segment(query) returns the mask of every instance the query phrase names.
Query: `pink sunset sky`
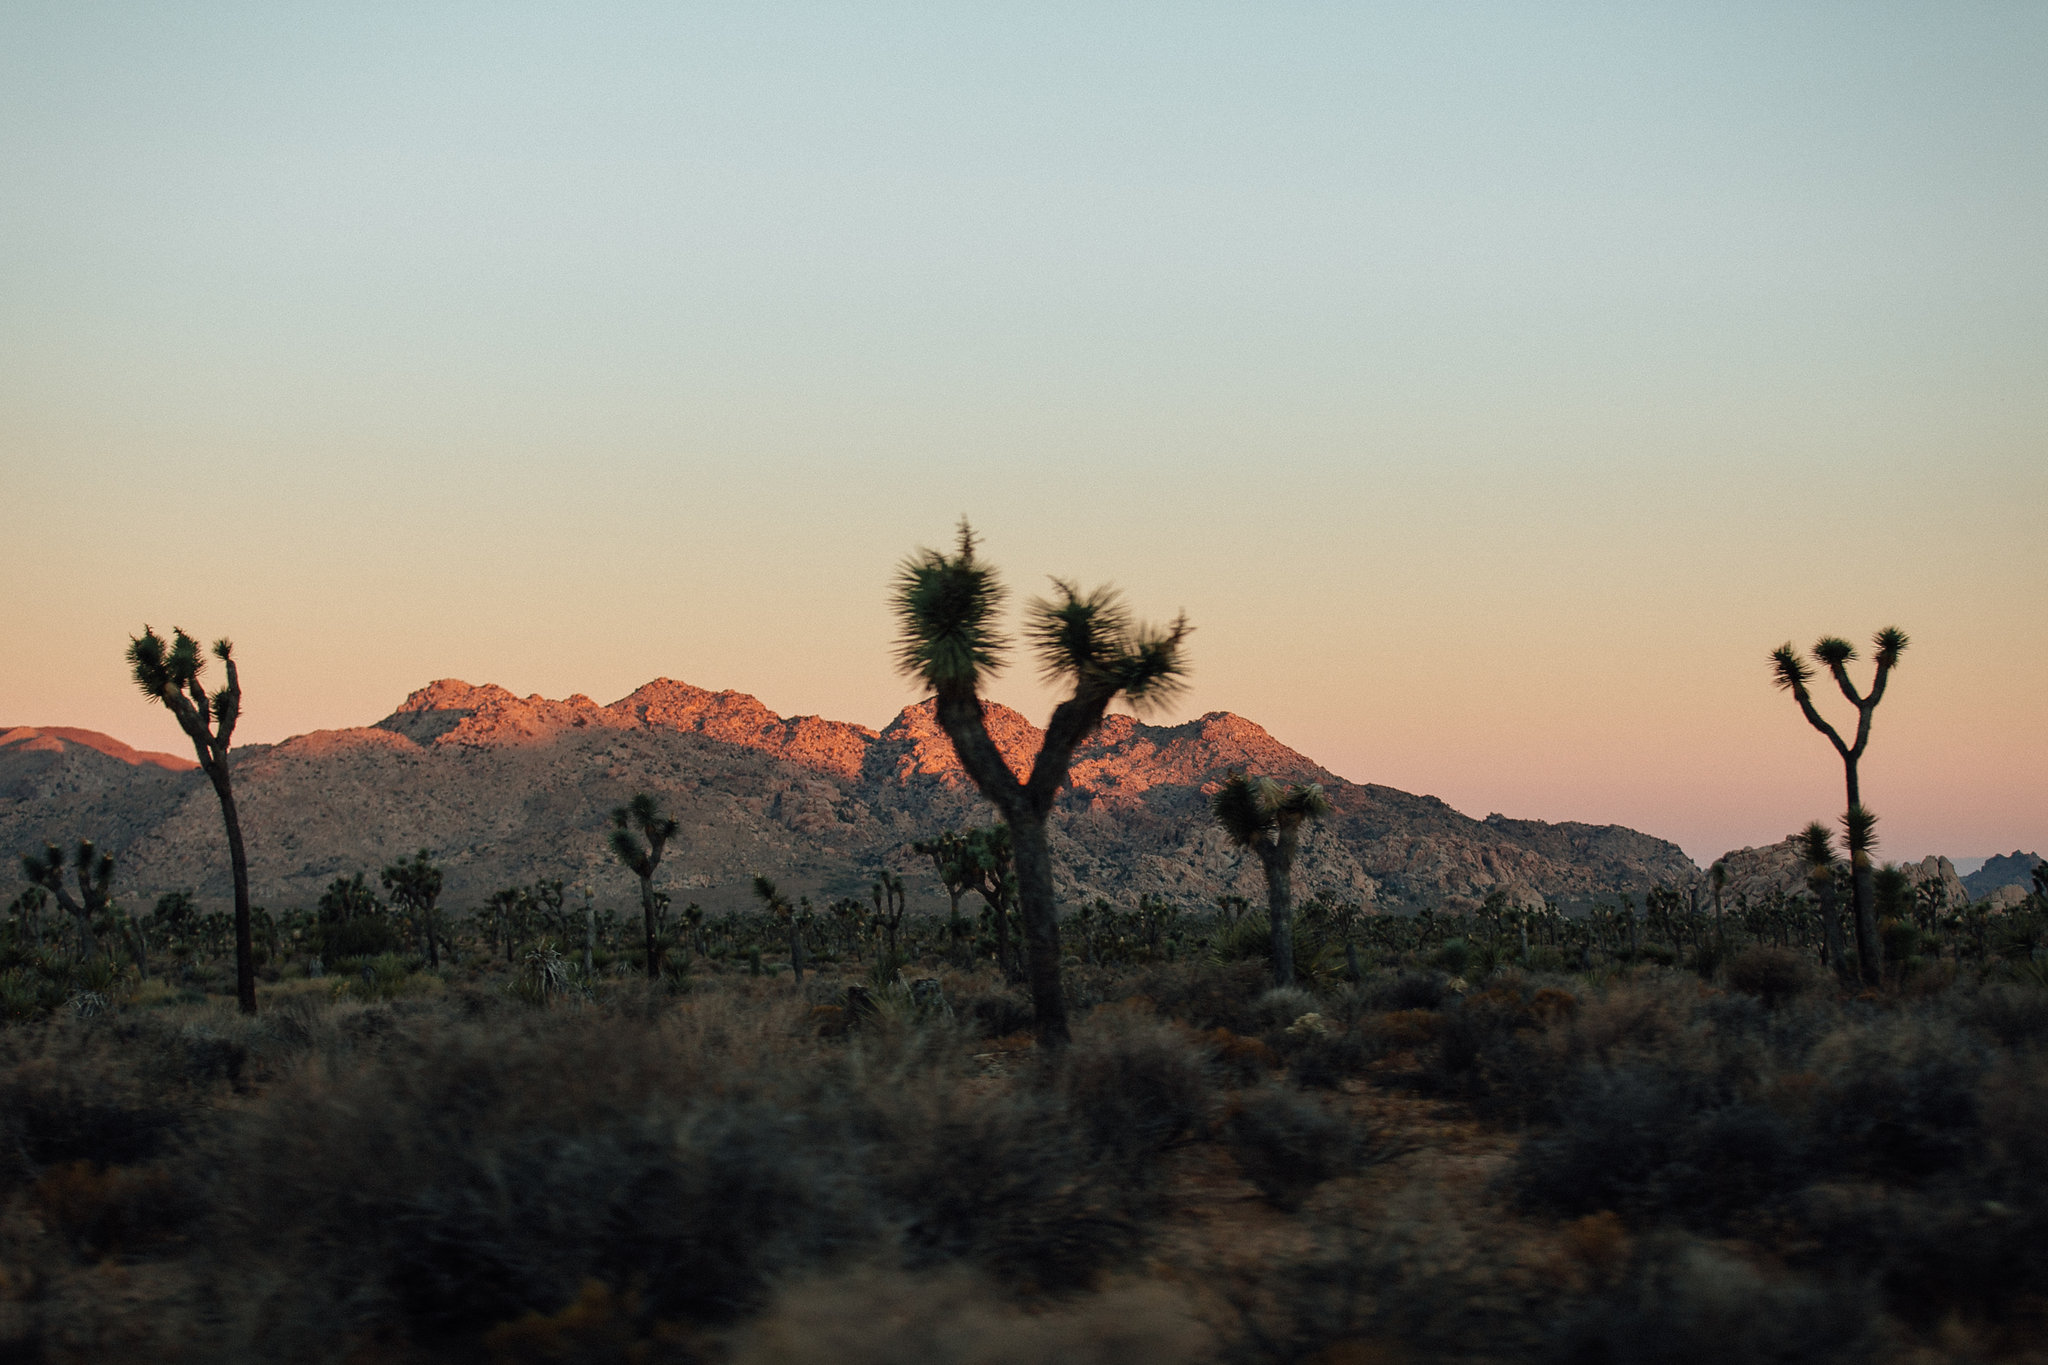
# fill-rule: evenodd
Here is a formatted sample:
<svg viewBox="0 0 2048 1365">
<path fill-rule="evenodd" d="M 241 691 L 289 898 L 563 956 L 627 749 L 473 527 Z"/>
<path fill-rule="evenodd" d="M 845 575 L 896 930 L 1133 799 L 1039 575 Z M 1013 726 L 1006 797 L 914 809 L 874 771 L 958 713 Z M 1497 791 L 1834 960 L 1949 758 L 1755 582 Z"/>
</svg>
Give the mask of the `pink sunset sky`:
<svg viewBox="0 0 2048 1365">
<path fill-rule="evenodd" d="M 969 514 L 1020 597 L 1054 574 L 1121 584 L 1140 615 L 1193 619 L 1193 690 L 1167 719 L 1235 710 L 1345 777 L 1438 795 L 1469 814 L 1623 823 L 1677 841 L 1699 861 L 1840 813 L 1840 764 L 1769 679 L 1772 646 L 1899 625 L 1914 640 L 1878 716 L 1863 783 L 1889 857 L 2048 848 L 2048 9 L 1735 5 L 1575 12 L 1542 5 L 698 10 L 661 6 L 228 9 L 15 7 L 0 31 L 0 504 L 7 521 L 9 650 L 0 662 L 0 724 L 89 726 L 143 748 L 183 751 L 179 732 L 128 685 L 121 651 L 144 623 L 235 637 L 247 692 L 244 741 L 372 721 L 439 676 L 608 702 L 658 675 L 754 693 L 774 709 L 881 725 L 917 696 L 891 671 L 887 587 L 895 562 Z M 995 695 L 1042 719 L 1052 700 L 1020 662 Z"/>
</svg>

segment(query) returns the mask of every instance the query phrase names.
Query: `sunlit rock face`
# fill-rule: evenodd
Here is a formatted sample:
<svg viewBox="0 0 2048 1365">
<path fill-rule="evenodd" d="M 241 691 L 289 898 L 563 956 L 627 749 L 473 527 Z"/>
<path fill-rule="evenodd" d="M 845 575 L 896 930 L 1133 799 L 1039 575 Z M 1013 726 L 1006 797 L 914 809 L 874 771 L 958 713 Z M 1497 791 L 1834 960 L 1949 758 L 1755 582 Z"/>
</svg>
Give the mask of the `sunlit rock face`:
<svg viewBox="0 0 2048 1365">
<path fill-rule="evenodd" d="M 311 733 L 237 752 L 235 769 L 256 901 L 276 907 L 310 905 L 328 881 L 427 847 L 446 868 L 449 904 L 475 903 L 503 885 L 554 876 L 623 899 L 633 887 L 605 849 L 608 812 L 641 790 L 653 793 L 683 822 L 660 876 L 670 894 L 717 910 L 746 905 L 756 872 L 813 896 L 862 892 L 878 867 L 905 874 L 926 909 L 945 903 L 912 843 L 950 827 L 994 819 L 963 773 L 928 701 L 907 709 L 882 731 L 812 716 L 780 717 L 752 696 L 659 678 L 606 705 L 579 694 L 557 700 L 444 678 L 418 690 L 374 726 Z M 1152 725 L 1114 714 L 1078 749 L 1051 828 L 1063 904 L 1103 897 L 1127 906 L 1146 893 L 1199 905 L 1225 893 L 1264 898 L 1257 861 L 1231 846 L 1207 818 L 1207 797 L 1231 770 L 1325 786 L 1335 812 L 1307 834 L 1296 870 L 1297 892 L 1381 909 L 1476 902 L 1498 888 L 1518 903 L 1689 883 L 1699 872 L 1673 844 L 1622 827 L 1467 817 L 1434 798 L 1340 779 L 1244 717 L 1218 711 L 1177 725 Z M 218 810 L 203 776 L 169 755 L 140 755 L 101 735 L 26 729 L 0 737 L 0 839 L 25 850 L 48 838 L 95 837 L 120 856 L 119 896 L 138 905 L 176 888 L 225 904 L 230 889 Z M 990 703 L 986 724 L 1013 771 L 1027 774 L 1044 732 L 1019 712 Z"/>
</svg>

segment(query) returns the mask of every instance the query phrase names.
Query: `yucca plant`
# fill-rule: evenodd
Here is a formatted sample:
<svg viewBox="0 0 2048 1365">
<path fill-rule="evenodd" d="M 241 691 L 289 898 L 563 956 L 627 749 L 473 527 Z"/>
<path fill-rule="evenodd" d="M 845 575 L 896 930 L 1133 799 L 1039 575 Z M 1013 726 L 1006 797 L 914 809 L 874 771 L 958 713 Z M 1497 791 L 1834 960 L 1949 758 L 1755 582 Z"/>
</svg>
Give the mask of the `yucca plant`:
<svg viewBox="0 0 2048 1365">
<path fill-rule="evenodd" d="M 1856 647 L 1840 637 L 1822 637 L 1810 650 L 1816 664 L 1825 668 L 1858 714 L 1854 742 L 1849 742 L 1819 713 L 1807 686 L 1815 670 L 1788 641 L 1774 650 L 1770 657 L 1776 686 L 1791 693 L 1808 722 L 1831 742 L 1844 764 L 1847 806 L 1844 822 L 1854 839 L 1858 820 L 1863 822 L 1864 855 L 1859 862 L 1852 842 L 1852 897 L 1859 964 L 1865 984 L 1876 985 L 1882 980 L 1882 947 L 1877 933 L 1868 840 L 1874 821 L 1861 799 L 1858 767 L 1868 744 L 1874 712 L 1883 697 L 1890 675 L 1910 640 L 1896 627 L 1887 627 L 1872 636 L 1874 675 L 1868 695 L 1861 693 L 1849 678 L 1846 665 L 1858 658 Z"/>
<path fill-rule="evenodd" d="M 192 742 L 199 764 L 212 784 L 221 808 L 229 851 L 233 884 L 237 1000 L 241 1012 L 253 1015 L 257 1010 L 247 859 L 233 791 L 228 759 L 230 740 L 242 707 L 239 679 L 230 639 L 217 639 L 211 651 L 226 669 L 226 684 L 209 694 L 201 678 L 206 662 L 197 641 L 178 628 L 168 643 L 146 625 L 143 635 L 132 638 L 127 654 L 133 679 L 146 696 L 168 708 Z"/>
<path fill-rule="evenodd" d="M 643 917 L 646 973 L 650 981 L 658 980 L 660 955 L 657 944 L 655 894 L 652 883 L 667 843 L 679 832 L 679 821 L 664 815 L 655 796 L 640 792 L 627 804 L 613 810 L 610 845 L 615 855 L 639 880 Z"/>
<path fill-rule="evenodd" d="M 938 718 L 971 782 L 996 808 L 1010 831 L 1037 1038 L 1042 1047 L 1062 1047 L 1070 1037 L 1060 978 L 1060 943 L 1047 823 L 1077 746 L 1096 730 L 1111 703 L 1120 697 L 1140 710 L 1161 703 L 1185 687 L 1187 622 L 1183 616 L 1164 629 L 1137 626 L 1113 588 L 1082 592 L 1069 581 L 1054 579 L 1052 596 L 1027 604 L 1025 632 L 1047 680 L 1072 690 L 1053 712 L 1027 778 L 1018 780 L 987 731 L 980 688 L 1001 670 L 1010 644 L 997 618 L 1006 594 L 996 569 L 977 558 L 975 536 L 963 518 L 952 554 L 924 548 L 900 564 L 891 598 L 899 626 L 897 660 L 900 671 L 932 690 Z"/>
<path fill-rule="evenodd" d="M 1252 778 L 1241 772 L 1229 773 L 1211 799 L 1212 816 L 1232 842 L 1255 853 L 1265 873 L 1273 971 L 1276 986 L 1288 986 L 1294 983 L 1293 902 L 1291 874 L 1304 823 L 1323 820 L 1333 809 L 1319 784 L 1296 784 L 1284 787 L 1270 778 Z"/>
</svg>

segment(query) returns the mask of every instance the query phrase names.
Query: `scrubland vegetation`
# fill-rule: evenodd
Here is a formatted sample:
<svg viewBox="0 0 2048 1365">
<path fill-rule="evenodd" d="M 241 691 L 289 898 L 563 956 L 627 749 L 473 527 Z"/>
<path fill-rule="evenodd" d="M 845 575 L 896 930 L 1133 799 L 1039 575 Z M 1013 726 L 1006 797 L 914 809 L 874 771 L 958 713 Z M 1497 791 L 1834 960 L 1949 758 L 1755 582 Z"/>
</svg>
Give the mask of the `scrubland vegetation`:
<svg viewBox="0 0 2048 1365">
<path fill-rule="evenodd" d="M 1871 991 L 1824 972 L 1791 903 L 1770 917 L 1630 914 L 1549 922 L 1497 904 L 1481 915 L 1382 919 L 1308 903 L 1295 913 L 1295 987 L 1273 988 L 1262 916 L 1231 904 L 1204 915 L 1095 907 L 1068 922 L 1069 1047 L 1034 1047 L 1030 995 L 994 966 L 992 924 L 847 903 L 802 923 L 810 969 L 800 985 L 789 971 L 789 927 L 768 913 L 674 926 L 654 984 L 629 946 L 643 924 L 600 932 L 586 972 L 575 911 L 537 902 L 446 924 L 436 971 L 368 888 L 341 884 L 367 956 L 337 957 L 315 978 L 308 948 L 341 946 L 315 918 L 262 964 L 261 1013 L 237 1013 L 226 925 L 147 980 L 99 955 L 100 989 L 0 1031 L 0 1341 L 12 1359 L 629 1361 L 1985 1360 L 2029 1358 L 2048 1284 L 2048 999 L 2021 912 L 1982 937 L 1952 914 Z"/>
</svg>

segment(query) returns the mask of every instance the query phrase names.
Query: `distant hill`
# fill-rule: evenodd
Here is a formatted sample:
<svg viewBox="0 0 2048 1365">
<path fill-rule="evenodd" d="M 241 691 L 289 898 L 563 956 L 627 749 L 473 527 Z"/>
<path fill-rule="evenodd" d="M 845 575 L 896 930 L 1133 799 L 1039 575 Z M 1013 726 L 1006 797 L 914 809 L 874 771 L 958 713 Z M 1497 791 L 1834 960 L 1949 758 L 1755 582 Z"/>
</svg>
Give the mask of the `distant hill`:
<svg viewBox="0 0 2048 1365">
<path fill-rule="evenodd" d="M 2014 886 L 2027 890 L 2032 889 L 2032 869 L 2043 861 L 2042 854 L 2015 851 L 2010 854 L 1992 857 L 1980 868 L 1961 879 L 1972 899 L 1983 899 L 1999 887 Z"/>
<path fill-rule="evenodd" d="M 256 900 L 276 907 L 309 905 L 329 880 L 429 847 L 446 868 L 448 904 L 476 904 L 497 887 L 547 876 L 590 885 L 603 900 L 626 900 L 631 879 L 609 859 L 603 838 L 607 813 L 638 791 L 653 791 L 684 823 L 657 881 L 679 901 L 694 899 L 715 910 L 750 904 L 749 879 L 760 871 L 812 896 L 862 893 L 875 867 L 894 867 L 931 903 L 937 888 L 909 844 L 951 827 L 993 819 L 960 770 L 929 702 L 906 709 L 884 731 L 810 716 L 780 717 L 751 696 L 659 679 L 606 706 L 580 695 L 558 700 L 443 679 L 413 693 L 394 713 L 368 727 L 310 733 L 234 755 Z M 1306 839 L 1296 878 L 1299 891 L 1388 907 L 1472 901 L 1499 887 L 1517 899 L 1578 898 L 1693 880 L 1699 872 L 1674 844 L 1623 827 L 1466 817 L 1438 799 L 1338 778 L 1243 717 L 1220 711 L 1177 725 L 1149 725 L 1113 714 L 1078 752 L 1052 826 L 1062 903 L 1104 895 L 1126 905 L 1147 892 L 1200 903 L 1226 892 L 1263 897 L 1256 862 L 1235 851 L 1207 819 L 1207 792 L 1231 769 L 1326 786 L 1336 813 Z M 0 853 L 89 835 L 120 856 L 117 895 L 137 905 L 175 888 L 224 904 L 229 892 L 224 842 L 212 791 L 189 762 L 138 752 L 91 732 L 42 730 L 0 749 Z M 999 746 L 1021 769 L 1043 734 L 1017 711 L 990 704 L 988 724 Z"/>
</svg>

